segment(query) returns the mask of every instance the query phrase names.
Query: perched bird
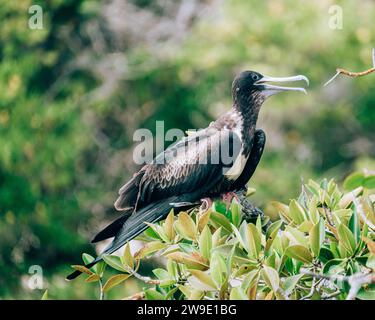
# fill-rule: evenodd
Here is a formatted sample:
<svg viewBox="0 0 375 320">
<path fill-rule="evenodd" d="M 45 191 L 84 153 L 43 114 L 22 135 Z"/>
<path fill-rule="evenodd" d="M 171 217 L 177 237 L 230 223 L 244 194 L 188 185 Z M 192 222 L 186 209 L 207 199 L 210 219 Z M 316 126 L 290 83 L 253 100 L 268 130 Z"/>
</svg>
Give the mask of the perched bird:
<svg viewBox="0 0 375 320">
<path fill-rule="evenodd" d="M 89 268 L 101 260 L 103 254 L 111 254 L 141 233 L 149 226 L 145 223 L 154 223 L 164 218 L 173 207 L 176 212 L 198 206 L 202 200 L 206 203 L 205 207 L 210 206 L 210 199 L 224 194 L 227 198 L 231 199 L 235 192 L 246 188 L 246 184 L 252 176 L 259 162 L 262 155 L 266 139 L 265 132 L 255 129 L 260 109 L 264 101 L 270 96 L 283 91 L 301 91 L 306 93 L 305 88 L 293 87 L 285 87 L 269 84 L 270 83 L 298 81 L 303 80 L 308 84 L 308 79 L 301 75 L 291 77 L 279 78 L 267 77 L 253 71 L 244 71 L 235 78 L 232 85 L 232 94 L 233 104 L 231 110 L 224 114 L 206 128 L 189 135 L 178 142 L 170 146 L 150 163 L 141 168 L 119 191 L 119 196 L 115 203 L 115 208 L 124 214 L 96 235 L 92 242 L 97 242 L 114 236 L 112 243 L 91 263 L 85 266 Z M 81 272 L 75 271 L 66 278 L 70 280 L 76 278 Z"/>
</svg>

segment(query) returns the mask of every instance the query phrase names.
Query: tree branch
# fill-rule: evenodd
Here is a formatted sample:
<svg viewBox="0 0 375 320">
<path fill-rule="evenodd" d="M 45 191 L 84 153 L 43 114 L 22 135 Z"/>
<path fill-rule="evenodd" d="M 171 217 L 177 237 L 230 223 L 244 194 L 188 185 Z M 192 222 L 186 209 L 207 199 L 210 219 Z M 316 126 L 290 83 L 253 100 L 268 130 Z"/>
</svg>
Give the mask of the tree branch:
<svg viewBox="0 0 375 320">
<path fill-rule="evenodd" d="M 350 276 L 336 275 L 323 275 L 312 272 L 306 270 L 302 270 L 301 272 L 314 278 L 321 279 L 325 279 L 331 281 L 337 280 L 342 281 L 346 281 L 351 287 L 349 292 L 345 300 L 354 300 L 362 286 L 366 284 L 375 284 L 375 273 L 366 273 L 368 274 L 358 273 Z"/>
<path fill-rule="evenodd" d="M 351 77 L 355 77 L 364 76 L 369 74 L 373 72 L 375 72 L 375 48 L 373 48 L 372 55 L 372 57 L 373 67 L 367 70 L 360 72 L 355 72 L 349 71 L 345 69 L 341 68 L 337 68 L 336 70 L 336 74 L 323 85 L 326 86 L 332 82 L 335 78 L 341 74 L 347 75 L 347 76 Z"/>
</svg>

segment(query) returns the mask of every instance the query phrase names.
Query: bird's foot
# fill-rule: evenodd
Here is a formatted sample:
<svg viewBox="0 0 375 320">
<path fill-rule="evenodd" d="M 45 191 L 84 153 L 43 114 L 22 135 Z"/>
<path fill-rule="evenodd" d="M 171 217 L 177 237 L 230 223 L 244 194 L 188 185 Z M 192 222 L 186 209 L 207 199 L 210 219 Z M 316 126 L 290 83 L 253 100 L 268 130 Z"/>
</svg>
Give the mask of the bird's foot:
<svg viewBox="0 0 375 320">
<path fill-rule="evenodd" d="M 245 197 L 240 197 L 240 201 L 239 201 L 242 207 L 243 216 L 243 220 L 254 223 L 257 221 L 257 220 L 259 216 L 262 220 L 265 219 L 265 215 L 263 211 L 257 207 L 253 205 L 254 204 Z"/>
<path fill-rule="evenodd" d="M 212 207 L 213 203 L 212 199 L 207 197 L 208 198 L 205 198 L 201 199 L 202 204 L 201 205 L 199 209 L 199 212 L 202 213 L 206 212 L 208 210 Z"/>
<path fill-rule="evenodd" d="M 236 198 L 241 205 L 243 214 L 243 220 L 247 221 L 248 222 L 255 222 L 259 216 L 263 219 L 265 215 L 264 214 L 262 210 L 255 206 L 254 205 L 246 196 L 247 192 L 247 188 L 243 188 L 243 189 L 237 191 L 236 194 Z"/>
<path fill-rule="evenodd" d="M 226 210 L 228 210 L 231 205 L 232 201 L 234 198 L 238 201 L 239 201 L 239 197 L 238 194 L 232 191 L 230 192 L 228 192 L 222 195 L 222 199 L 226 204 Z"/>
</svg>

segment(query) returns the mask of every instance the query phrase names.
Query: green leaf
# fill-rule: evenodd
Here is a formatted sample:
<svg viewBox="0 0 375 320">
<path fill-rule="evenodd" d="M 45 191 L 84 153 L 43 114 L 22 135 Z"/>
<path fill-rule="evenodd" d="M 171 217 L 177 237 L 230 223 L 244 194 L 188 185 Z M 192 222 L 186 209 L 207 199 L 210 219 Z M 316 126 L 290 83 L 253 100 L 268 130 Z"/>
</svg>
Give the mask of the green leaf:
<svg viewBox="0 0 375 320">
<path fill-rule="evenodd" d="M 287 238 L 293 243 L 295 243 L 303 246 L 308 247 L 308 240 L 305 235 L 305 233 L 300 231 L 297 229 L 290 226 L 288 226 L 285 228 L 285 232 L 284 232 Z"/>
<path fill-rule="evenodd" d="M 256 193 L 256 189 L 254 188 L 252 188 L 248 187 L 247 190 L 246 194 L 246 198 L 247 198 Z"/>
<path fill-rule="evenodd" d="M 356 197 L 357 197 L 363 193 L 363 187 L 359 187 L 347 193 L 342 196 L 339 202 L 339 207 L 345 209 L 349 207 Z"/>
<path fill-rule="evenodd" d="M 349 229 L 352 233 L 354 237 L 356 245 L 359 243 L 361 237 L 361 233 L 359 221 L 357 212 L 354 210 L 349 221 Z"/>
<path fill-rule="evenodd" d="M 92 275 L 93 273 L 92 271 L 84 266 L 80 265 L 72 265 L 71 267 L 74 269 L 83 273 L 85 273 L 89 275 Z"/>
<path fill-rule="evenodd" d="M 286 205 L 280 202 L 275 201 L 271 201 L 270 204 L 271 205 L 276 209 L 280 217 L 281 217 L 288 223 L 292 221 L 292 219 L 290 215 L 290 208 Z"/>
<path fill-rule="evenodd" d="M 129 267 L 130 269 L 134 269 L 134 261 L 130 251 L 130 246 L 128 242 L 125 246 L 123 254 L 122 259 L 121 258 L 122 263 Z"/>
<path fill-rule="evenodd" d="M 259 269 L 254 269 L 249 272 L 243 280 L 241 286 L 245 291 L 246 291 L 252 287 L 252 286 L 258 282 L 259 277 L 259 273 L 260 273 Z"/>
<path fill-rule="evenodd" d="M 84 280 L 89 283 L 96 282 L 100 280 L 100 276 L 97 274 L 93 274 L 89 276 Z"/>
<path fill-rule="evenodd" d="M 163 225 L 164 232 L 170 241 L 173 241 L 174 237 L 175 239 L 174 221 L 174 213 L 173 208 L 168 215 Z"/>
<path fill-rule="evenodd" d="M 239 205 L 235 199 L 232 201 L 231 208 L 232 218 L 232 222 L 236 227 L 240 225 L 241 221 L 241 211 Z"/>
<path fill-rule="evenodd" d="M 120 274 L 113 276 L 107 280 L 108 281 L 104 284 L 103 289 L 104 292 L 107 292 L 114 287 L 120 284 L 124 281 L 130 277 L 130 275 L 128 274 Z"/>
<path fill-rule="evenodd" d="M 304 275 L 302 274 L 297 274 L 299 275 L 290 276 L 285 278 L 285 280 L 283 284 L 283 289 L 284 293 L 286 296 L 290 296 L 290 295 L 293 291 L 300 280 Z"/>
<path fill-rule="evenodd" d="M 375 189 L 375 175 L 370 175 L 372 176 L 365 177 L 364 181 L 363 182 L 363 187 L 367 188 L 368 189 Z"/>
<path fill-rule="evenodd" d="M 202 290 L 197 290 L 193 289 L 192 291 L 191 289 L 191 293 L 189 297 L 188 296 L 188 300 L 201 300 L 204 296 L 204 292 L 200 291 Z"/>
<path fill-rule="evenodd" d="M 197 228 L 192 218 L 186 212 L 183 212 L 179 213 L 178 218 L 174 225 L 177 233 L 179 233 L 182 237 L 186 239 L 195 241 L 197 238 Z"/>
<path fill-rule="evenodd" d="M 231 250 L 229 254 L 229 255 L 226 256 L 227 273 L 230 274 L 232 270 L 234 256 L 237 249 L 238 249 L 236 245 L 233 245 Z"/>
<path fill-rule="evenodd" d="M 145 291 L 145 296 L 147 300 L 165 300 L 165 296 L 159 292 L 152 288 Z"/>
<path fill-rule="evenodd" d="M 306 186 L 310 191 L 312 193 L 317 196 L 318 196 L 320 188 L 320 185 L 316 182 L 310 179 L 308 182 L 308 184 Z"/>
<path fill-rule="evenodd" d="M 166 279 L 170 279 L 170 275 L 167 270 L 160 268 L 155 268 L 157 269 L 153 269 L 152 271 L 156 277 L 160 280 Z"/>
<path fill-rule="evenodd" d="M 261 237 L 257 228 L 254 224 L 250 223 L 247 226 L 245 235 L 245 239 L 246 249 L 251 257 L 257 259 L 258 259 L 260 251 L 261 251 Z"/>
<path fill-rule="evenodd" d="M 232 229 L 230 221 L 228 220 L 226 216 L 218 212 L 214 211 L 212 211 L 211 214 L 211 221 L 223 227 L 223 229 L 230 233 L 232 232 Z"/>
<path fill-rule="evenodd" d="M 325 263 L 333 259 L 334 259 L 334 255 L 331 250 L 323 246 L 324 247 L 321 247 L 319 256 L 318 257 L 319 260 L 323 263 Z"/>
<path fill-rule="evenodd" d="M 171 277 L 172 278 L 176 279 L 178 274 L 177 267 L 177 263 L 174 261 L 170 259 L 168 259 L 167 262 L 167 270 L 169 274 Z"/>
<path fill-rule="evenodd" d="M 199 245 L 199 248 L 202 255 L 204 257 L 208 260 L 209 260 L 211 254 L 212 244 L 212 236 L 209 227 L 206 225 L 201 233 L 198 241 Z"/>
<path fill-rule="evenodd" d="M 173 252 L 169 254 L 168 253 L 167 258 L 182 264 L 183 264 L 187 265 L 185 266 L 191 269 L 206 270 L 208 269 L 208 267 L 206 259 L 197 253 L 193 253 L 189 255 L 185 253 L 179 252 Z"/>
<path fill-rule="evenodd" d="M 103 259 L 108 265 L 117 270 L 123 272 L 127 272 L 127 271 L 124 267 L 120 258 L 121 257 L 110 255 L 103 255 Z"/>
<path fill-rule="evenodd" d="M 45 290 L 44 294 L 42 295 L 41 300 L 48 300 L 48 290 Z"/>
<path fill-rule="evenodd" d="M 147 244 L 140 249 L 140 250 L 135 253 L 134 258 L 134 259 L 139 260 L 143 259 L 145 257 L 153 254 L 154 253 L 166 248 L 167 245 L 166 244 L 159 241 L 151 241 L 153 242 L 145 243 Z"/>
<path fill-rule="evenodd" d="M 96 264 L 97 273 L 99 276 L 103 276 L 106 266 L 106 263 L 103 261 L 101 261 Z"/>
<path fill-rule="evenodd" d="M 307 263 L 311 263 L 312 261 L 312 257 L 308 249 L 308 248 L 305 247 L 301 245 L 291 245 L 293 246 L 289 246 L 285 251 L 285 255 L 291 258 L 293 258 L 302 262 Z"/>
<path fill-rule="evenodd" d="M 366 267 L 367 267 L 373 270 L 374 273 L 375 269 L 375 254 L 370 254 L 366 262 Z"/>
<path fill-rule="evenodd" d="M 292 219 L 294 223 L 298 225 L 302 223 L 306 218 L 305 211 L 297 201 L 293 199 L 290 203 L 289 206 L 289 215 Z"/>
<path fill-rule="evenodd" d="M 153 224 L 151 223 L 145 222 L 154 232 L 157 235 L 158 239 L 164 240 L 163 241 L 168 243 L 169 241 L 169 239 L 164 230 L 164 228 L 157 224 Z"/>
<path fill-rule="evenodd" d="M 310 201 L 309 204 L 309 208 L 308 206 L 310 219 L 314 224 L 317 224 L 319 222 L 320 216 L 319 212 L 317 208 L 318 198 L 315 196 L 313 196 Z"/>
<path fill-rule="evenodd" d="M 145 230 L 143 234 L 148 238 L 149 238 L 157 240 L 161 240 L 161 238 L 155 230 L 150 226 L 150 227 Z"/>
<path fill-rule="evenodd" d="M 283 221 L 282 220 L 278 220 L 274 222 L 268 227 L 268 228 L 266 232 L 266 237 L 267 239 L 271 238 L 273 239 L 275 238 L 283 223 Z"/>
<path fill-rule="evenodd" d="M 318 257 L 320 252 L 321 247 L 325 238 L 325 229 L 324 220 L 320 218 L 320 221 L 315 225 L 311 228 L 309 238 L 310 247 L 312 252 L 315 257 Z"/>
<path fill-rule="evenodd" d="M 322 271 L 324 275 L 325 274 L 329 274 L 327 275 L 333 274 L 338 275 L 336 274 L 341 274 L 345 272 L 344 266 L 345 262 L 345 260 L 341 259 L 332 259 L 325 264 Z"/>
<path fill-rule="evenodd" d="M 342 223 L 340 223 L 337 229 L 338 233 L 339 240 L 342 245 L 350 254 L 351 255 L 353 254 L 356 248 L 356 244 L 355 239 L 353 234 L 348 227 L 347 227 Z"/>
<path fill-rule="evenodd" d="M 343 185 L 346 190 L 352 190 L 357 188 L 361 186 L 363 186 L 364 178 L 364 177 L 363 173 L 359 172 L 355 172 L 355 173 L 350 174 L 344 181 Z"/>
<path fill-rule="evenodd" d="M 264 265 L 261 271 L 261 275 L 263 279 L 269 288 L 271 288 L 275 294 L 277 292 L 279 288 L 280 282 L 279 276 L 277 271 L 271 267 L 267 266 Z"/>
<path fill-rule="evenodd" d="M 265 259 L 264 264 L 273 268 L 277 269 L 276 264 L 276 258 L 275 251 Z"/>
<path fill-rule="evenodd" d="M 191 294 L 191 290 L 192 288 L 186 285 L 178 285 L 178 288 L 185 297 L 186 298 L 188 298 Z"/>
<path fill-rule="evenodd" d="M 196 252 L 197 252 L 197 250 L 195 246 L 196 245 L 194 245 L 190 243 L 189 243 L 182 242 L 178 243 L 178 247 L 182 250 L 181 251 L 186 253 L 189 254 Z"/>
<path fill-rule="evenodd" d="M 283 223 L 283 221 L 282 220 L 278 220 L 270 225 L 267 230 L 266 235 L 266 239 L 265 251 L 268 251 L 276 238 L 279 231 Z"/>
<path fill-rule="evenodd" d="M 244 290 L 240 287 L 235 287 L 231 290 L 229 299 L 232 300 L 248 300 L 248 298 Z"/>
<path fill-rule="evenodd" d="M 237 226 L 231 225 L 234 235 L 235 233 L 236 238 L 242 247 L 242 248 L 246 249 L 245 238 L 244 240 L 245 236 L 242 234 L 245 232 L 241 232 L 235 227 Z M 243 229 L 246 228 L 246 221 L 243 221 L 243 222 L 240 227 L 241 230 L 245 230 Z"/>
<path fill-rule="evenodd" d="M 198 221 L 198 231 L 201 232 L 202 232 L 204 228 L 207 224 L 209 222 L 212 210 L 211 208 L 210 208 L 199 216 Z"/>
<path fill-rule="evenodd" d="M 82 256 L 82 260 L 83 260 L 85 265 L 87 265 L 93 261 L 94 259 L 95 258 L 90 255 L 86 253 L 83 253 Z M 95 268 L 96 266 L 91 267 L 93 268 L 89 268 L 91 269 L 95 272 L 96 272 L 96 268 Z"/>
<path fill-rule="evenodd" d="M 224 258 L 220 253 L 215 251 L 212 255 L 211 260 L 210 266 L 211 276 L 218 289 L 222 286 L 226 278 L 227 269 L 226 264 Z"/>
<path fill-rule="evenodd" d="M 212 279 L 212 277 L 206 272 L 204 272 L 200 270 L 189 269 L 188 271 L 190 272 L 192 276 L 188 278 L 189 283 L 194 287 L 199 290 L 204 291 L 214 291 L 216 290 L 216 286 Z"/>
<path fill-rule="evenodd" d="M 356 297 L 357 298 L 361 300 L 375 300 L 375 284 L 371 284 L 366 287 L 362 287 L 359 291 Z"/>
</svg>

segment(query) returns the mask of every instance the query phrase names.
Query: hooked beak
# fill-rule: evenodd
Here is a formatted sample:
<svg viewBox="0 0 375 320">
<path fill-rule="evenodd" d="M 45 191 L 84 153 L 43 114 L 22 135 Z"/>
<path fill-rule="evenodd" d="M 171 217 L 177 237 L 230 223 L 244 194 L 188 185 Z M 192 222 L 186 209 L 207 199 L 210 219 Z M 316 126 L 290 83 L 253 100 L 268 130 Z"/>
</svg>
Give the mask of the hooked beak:
<svg viewBox="0 0 375 320">
<path fill-rule="evenodd" d="M 268 82 L 272 82 L 277 83 L 284 82 L 305 81 L 309 86 L 309 82 L 308 78 L 302 75 L 296 75 L 298 76 L 286 77 L 269 77 L 265 76 L 256 82 L 255 85 L 263 86 L 262 87 L 262 93 L 266 95 L 267 97 L 283 91 L 300 91 L 306 94 L 307 94 L 305 88 L 299 87 L 285 87 L 276 85 L 268 84 Z"/>
</svg>

